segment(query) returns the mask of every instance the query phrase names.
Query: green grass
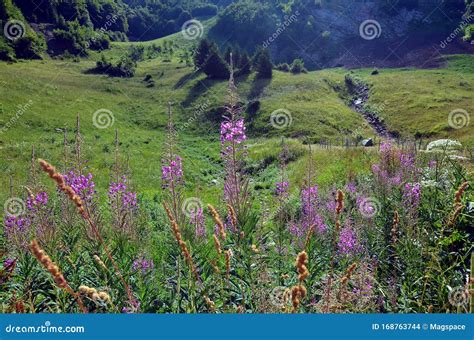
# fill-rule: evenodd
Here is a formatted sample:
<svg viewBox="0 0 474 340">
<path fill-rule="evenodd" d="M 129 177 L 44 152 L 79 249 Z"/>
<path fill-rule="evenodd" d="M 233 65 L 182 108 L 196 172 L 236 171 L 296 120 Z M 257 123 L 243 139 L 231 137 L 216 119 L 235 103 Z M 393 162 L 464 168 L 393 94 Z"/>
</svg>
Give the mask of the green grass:
<svg viewBox="0 0 474 340">
<path fill-rule="evenodd" d="M 371 85 L 369 105 L 382 108 L 379 113 L 391 130 L 399 131 L 403 136 L 412 136 L 418 133 L 431 139 L 440 138 L 449 138 L 458 140 L 470 147 L 474 146 L 474 130 L 473 126 L 474 114 L 473 110 L 474 106 L 474 56 L 457 55 L 446 57 L 447 66 L 439 69 L 382 69 L 379 74 L 374 76 L 370 75 L 371 70 L 358 70 L 354 72 Z M 470 116 L 471 124 L 460 129 L 454 129 L 448 125 L 448 117 L 450 112 L 459 109 L 467 111 Z"/>
<path fill-rule="evenodd" d="M 135 78 L 124 79 L 86 73 L 95 65 L 98 53 L 78 62 L 63 60 L 25 61 L 12 64 L 0 63 L 0 126 L 5 126 L 18 111 L 18 106 L 32 101 L 31 107 L 0 137 L 0 168 L 3 174 L 0 184 L 7 189 L 10 175 L 17 187 L 27 180 L 31 149 L 35 144 L 37 155 L 61 166 L 63 149 L 63 134 L 56 129 L 69 128 L 68 142 L 73 143 L 76 114 L 81 117 L 81 131 L 85 141 L 84 154 L 100 188 L 105 192 L 113 159 L 114 130 L 119 129 L 122 155 L 128 155 L 135 187 L 149 197 L 160 192 L 160 161 L 165 138 L 167 104 L 171 100 L 177 128 L 180 134 L 179 142 L 188 180 L 187 189 L 189 194 L 197 192 L 206 200 L 215 201 L 220 188 L 211 183 L 221 175 L 219 152 L 218 128 L 226 93 L 226 82 L 209 80 L 178 61 L 178 51 L 171 62 L 164 62 L 162 58 L 150 59 L 139 63 Z M 260 100 L 260 109 L 255 116 L 247 117 L 249 124 L 251 162 L 256 163 L 267 157 L 261 153 L 263 145 L 272 154 L 274 164 L 278 150 L 275 146 L 281 136 L 309 138 L 313 140 L 333 139 L 358 134 L 369 137 L 375 134 L 358 114 L 350 110 L 336 89 L 343 93 L 345 69 L 331 69 L 295 75 L 275 71 L 271 82 L 256 81 L 253 74 L 236 80 L 244 107 L 251 101 Z M 447 130 L 447 115 L 453 108 L 464 108 L 468 111 L 474 107 L 472 95 L 473 77 L 472 57 L 451 57 L 449 67 L 435 70 L 382 70 L 378 76 L 369 76 L 369 70 L 354 71 L 372 85 L 370 104 L 384 104 L 382 115 L 390 128 L 409 135 L 417 132 L 442 137 L 458 138 L 469 146 L 474 143 L 472 125 L 460 130 Z M 352 171 L 362 171 L 366 166 L 366 159 L 358 155 L 364 152 L 333 149 L 328 151 L 314 148 L 316 168 L 319 179 L 328 186 Z M 95 128 L 92 121 L 93 112 L 104 108 L 113 112 L 115 120 L 113 127 L 102 129 Z M 274 129 L 270 123 L 270 114 L 277 109 L 287 109 L 292 115 L 292 124 L 284 129 Z M 290 177 L 299 183 L 307 156 L 299 155 L 289 167 Z M 113 48 L 105 53 L 116 58 L 130 43 L 114 43 Z M 148 74 L 152 75 L 156 85 L 148 89 L 142 79 Z M 265 182 L 263 187 L 269 187 L 269 177 L 263 173 L 259 181 Z M 10 194 L 4 189 L 0 196 L 3 200 Z M 205 110 L 201 112 L 195 107 L 205 103 Z M 292 141 L 298 148 L 305 148 L 297 141 Z"/>
</svg>

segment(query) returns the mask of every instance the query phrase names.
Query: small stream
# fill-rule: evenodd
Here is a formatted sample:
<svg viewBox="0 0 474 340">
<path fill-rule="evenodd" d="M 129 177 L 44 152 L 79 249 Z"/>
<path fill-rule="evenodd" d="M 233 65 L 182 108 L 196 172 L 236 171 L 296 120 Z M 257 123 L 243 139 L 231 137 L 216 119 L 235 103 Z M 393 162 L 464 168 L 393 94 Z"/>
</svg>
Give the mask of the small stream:
<svg viewBox="0 0 474 340">
<path fill-rule="evenodd" d="M 365 109 L 365 106 L 368 101 L 369 97 L 369 89 L 368 85 L 364 84 L 358 84 L 354 90 L 354 98 L 351 102 L 350 107 L 357 112 L 361 114 L 371 127 L 374 129 L 378 136 L 386 138 L 393 138 L 395 137 L 393 133 L 389 131 L 385 124 L 378 116 L 371 112 Z"/>
</svg>

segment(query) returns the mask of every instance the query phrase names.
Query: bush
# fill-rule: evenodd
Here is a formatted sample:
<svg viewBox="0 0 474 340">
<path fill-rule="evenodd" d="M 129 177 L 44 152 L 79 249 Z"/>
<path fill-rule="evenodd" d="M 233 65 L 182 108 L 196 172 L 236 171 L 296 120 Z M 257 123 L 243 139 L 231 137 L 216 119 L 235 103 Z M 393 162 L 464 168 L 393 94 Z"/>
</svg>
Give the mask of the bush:
<svg viewBox="0 0 474 340">
<path fill-rule="evenodd" d="M 6 43 L 6 41 L 1 38 L 0 39 L 0 60 L 9 61 L 13 61 L 15 58 L 15 53 L 12 47 Z"/>
<path fill-rule="evenodd" d="M 105 50 L 110 48 L 110 38 L 106 35 L 101 35 L 97 34 L 97 36 L 92 39 L 89 43 L 89 48 L 93 50 L 100 51 Z"/>
<path fill-rule="evenodd" d="M 144 58 L 144 53 L 145 49 L 143 45 L 138 45 L 136 46 L 130 46 L 129 49 L 129 58 L 136 62 L 138 61 L 142 61 Z"/>
<path fill-rule="evenodd" d="M 135 61 L 134 61 L 128 57 L 125 57 L 118 62 L 117 65 L 114 65 L 106 59 L 103 54 L 100 60 L 96 62 L 96 67 L 92 71 L 96 73 L 105 74 L 114 77 L 133 77 L 135 73 L 136 65 Z"/>
<path fill-rule="evenodd" d="M 292 64 L 290 68 L 290 69 L 293 74 L 306 73 L 307 73 L 307 71 L 304 66 L 304 61 L 301 59 L 295 59 Z"/>
<path fill-rule="evenodd" d="M 30 35 L 22 37 L 15 41 L 14 45 L 15 53 L 18 58 L 27 59 L 41 59 L 41 54 L 45 49 L 45 45 L 44 40 L 38 37 Z"/>
</svg>

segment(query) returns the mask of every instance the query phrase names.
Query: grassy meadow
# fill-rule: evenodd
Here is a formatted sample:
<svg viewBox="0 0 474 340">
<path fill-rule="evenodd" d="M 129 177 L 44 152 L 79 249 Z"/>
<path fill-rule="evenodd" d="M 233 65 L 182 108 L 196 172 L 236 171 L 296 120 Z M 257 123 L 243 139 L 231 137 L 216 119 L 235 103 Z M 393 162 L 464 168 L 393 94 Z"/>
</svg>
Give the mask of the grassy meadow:
<svg viewBox="0 0 474 340">
<path fill-rule="evenodd" d="M 370 86 L 369 106 L 374 107 L 389 129 L 406 138 L 421 136 L 427 141 L 448 137 L 462 142 L 460 154 L 467 155 L 474 145 L 473 123 L 457 130 L 449 126 L 448 114 L 455 109 L 473 111 L 474 56 L 448 56 L 440 69 L 380 69 L 375 76 L 372 69 L 329 69 L 298 74 L 274 71 L 272 80 L 258 80 L 254 74 L 235 78 L 236 91 L 228 82 L 209 79 L 181 60 L 180 55 L 192 45 L 177 35 L 145 43 L 114 43 L 103 55 L 116 60 L 134 44 L 152 45 L 172 40 L 175 52 L 140 60 L 134 78 L 115 78 L 90 72 L 102 55 L 94 52 L 88 58 L 50 59 L 0 64 L 0 124 L 5 128 L 0 136 L 1 202 L 15 196 L 27 202 L 25 217 L 4 215 L 6 233 L 1 239 L 0 312 L 106 313 L 253 313 L 258 312 L 355 313 L 463 313 L 469 311 L 466 277 L 470 275 L 473 212 L 472 159 L 455 157 L 445 149 L 435 154 L 398 148 L 395 141 L 381 140 L 362 116 L 349 107 L 352 99 L 344 82 L 348 72 Z M 70 169 L 93 174 L 93 190 L 87 191 L 91 182 L 78 175 L 64 179 L 73 193 L 64 188 L 47 163 L 37 164 L 38 157 L 54 165 L 64 176 Z M 378 140 L 374 148 L 343 147 L 343 139 L 361 137 Z M 111 112 L 114 123 L 102 129 L 94 124 L 93 114 L 100 109 Z M 271 114 L 283 109 L 291 119 L 282 129 L 271 124 Z M 199 203 L 191 210 L 180 206 L 190 197 Z M 243 108 L 246 131 L 240 124 L 239 107 Z M 169 128 L 168 105 L 171 101 L 173 128 Z M 229 117 L 229 130 L 221 125 L 223 115 Z M 116 184 L 126 174 L 126 190 Z M 15 227 L 29 230 L 19 236 Z M 331 147 L 323 147 L 323 141 L 332 141 Z M 44 268 L 31 256 L 28 246 Z M 39 242 L 28 245 L 31 237 Z"/>
</svg>

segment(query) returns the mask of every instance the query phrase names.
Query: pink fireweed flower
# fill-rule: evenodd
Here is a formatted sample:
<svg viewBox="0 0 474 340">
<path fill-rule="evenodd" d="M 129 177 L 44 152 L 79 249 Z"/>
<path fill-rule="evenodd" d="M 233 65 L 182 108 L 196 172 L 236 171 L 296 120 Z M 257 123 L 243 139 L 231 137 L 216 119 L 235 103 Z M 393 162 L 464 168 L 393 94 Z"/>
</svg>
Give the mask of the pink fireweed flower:
<svg viewBox="0 0 474 340">
<path fill-rule="evenodd" d="M 284 198 L 288 196 L 289 184 L 288 182 L 277 182 L 276 185 L 275 194 L 279 197 Z"/>
<path fill-rule="evenodd" d="M 64 179 L 67 185 L 71 187 L 76 194 L 80 196 L 83 201 L 90 201 L 93 197 L 96 192 L 95 189 L 95 184 L 93 180 L 93 176 L 90 172 L 86 175 L 81 175 L 77 174 L 72 170 L 67 173 L 68 174 L 63 174 Z"/>
<path fill-rule="evenodd" d="M 195 234 L 196 238 L 205 238 L 206 234 L 205 223 L 205 221 L 202 208 L 198 208 L 197 211 L 193 210 L 190 213 L 190 222 L 195 228 Z"/>
<path fill-rule="evenodd" d="M 117 182 L 111 182 L 109 186 L 108 195 L 110 203 L 116 204 L 117 200 L 121 202 L 121 208 L 126 209 L 133 209 L 137 207 L 137 196 L 136 192 L 127 191 L 127 186 L 126 184 L 127 180 L 124 175 L 121 180 Z"/>
<path fill-rule="evenodd" d="M 139 271 L 143 274 L 145 274 L 153 270 L 154 268 L 154 263 L 152 259 L 148 259 L 143 256 L 138 257 L 140 258 L 135 259 L 132 265 L 132 269 L 135 271 Z"/>
<path fill-rule="evenodd" d="M 34 212 L 41 208 L 42 207 L 46 206 L 48 202 L 48 194 L 45 192 L 39 192 L 36 196 L 30 197 L 28 197 L 27 202 L 27 207 L 29 211 Z"/>
<path fill-rule="evenodd" d="M 20 248 L 26 247 L 29 240 L 30 225 L 31 225 L 30 221 L 28 218 L 21 216 L 15 216 L 11 215 L 5 217 L 4 224 L 4 234 L 6 239 L 13 244 Z"/>
<path fill-rule="evenodd" d="M 182 158 L 177 155 L 173 159 L 169 160 L 163 160 L 162 173 L 162 184 L 163 188 L 169 188 L 178 184 L 183 184 L 183 177 Z"/>
<path fill-rule="evenodd" d="M 337 246 L 338 248 L 338 252 L 341 254 L 346 255 L 354 253 L 357 249 L 357 236 L 353 228 L 349 225 L 347 225 L 340 231 L 339 238 Z"/>
<path fill-rule="evenodd" d="M 244 124 L 244 119 L 240 118 L 235 121 L 227 120 L 221 123 L 220 138 L 221 144 L 225 144 L 227 142 L 235 143 L 240 144 L 246 140 L 246 133 L 245 135 L 246 128 Z"/>
<path fill-rule="evenodd" d="M 345 188 L 346 188 L 346 191 L 352 194 L 356 193 L 356 184 L 353 182 L 351 182 L 347 184 Z"/>
<path fill-rule="evenodd" d="M 314 186 L 302 189 L 300 198 L 301 204 L 301 223 L 302 233 L 305 234 L 310 227 L 314 225 L 315 232 L 322 233 L 326 231 L 327 227 L 324 223 L 322 217 L 318 213 L 318 206 L 319 202 L 318 193 L 318 186 L 314 184 Z"/>
<path fill-rule="evenodd" d="M 404 203 L 412 207 L 417 207 L 419 204 L 421 196 L 421 187 L 420 183 L 406 183 L 404 187 L 403 193 Z"/>
</svg>

